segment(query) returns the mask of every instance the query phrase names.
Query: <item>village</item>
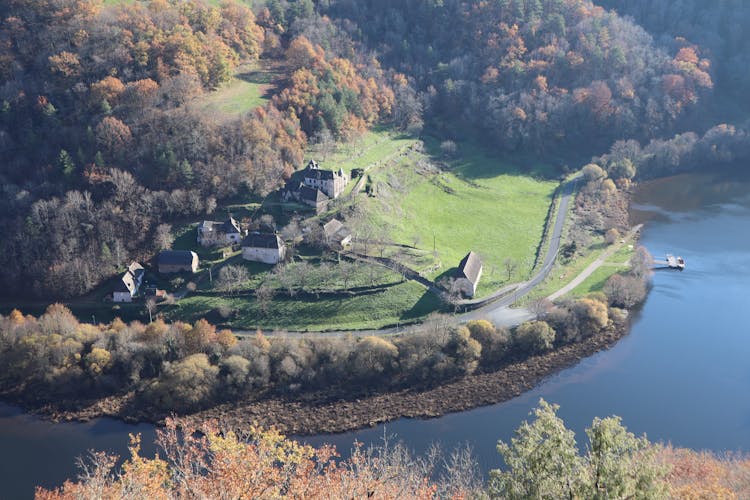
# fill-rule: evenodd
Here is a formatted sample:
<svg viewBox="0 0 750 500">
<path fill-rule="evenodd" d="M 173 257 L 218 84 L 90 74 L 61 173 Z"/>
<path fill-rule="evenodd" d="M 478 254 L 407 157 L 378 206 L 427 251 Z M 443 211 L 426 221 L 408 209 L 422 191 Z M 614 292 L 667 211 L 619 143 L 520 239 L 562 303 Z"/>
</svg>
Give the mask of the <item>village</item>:
<svg viewBox="0 0 750 500">
<path fill-rule="evenodd" d="M 147 266 L 158 279 L 146 280 L 146 268 L 140 263 L 133 261 L 115 283 L 110 298 L 116 304 L 144 302 L 150 313 L 160 304 L 168 302 L 172 305 L 191 291 L 194 276 L 203 270 L 209 272 L 209 283 L 220 278 L 214 273 L 239 261 L 269 266 L 286 266 L 294 263 L 295 255 L 303 246 L 315 253 L 335 255 L 337 260 L 346 259 L 354 266 L 380 266 L 387 272 L 399 274 L 401 280 L 411 280 L 421 284 L 439 299 L 436 303 L 472 298 L 476 294 L 483 270 L 482 258 L 470 248 L 446 279 L 437 285 L 404 262 L 383 257 L 382 247 L 367 241 L 353 240 L 354 233 L 339 217 L 338 210 L 331 209 L 332 203 L 343 195 L 350 182 L 358 183 L 349 193 L 350 198 L 364 188 L 364 177 L 361 169 L 353 169 L 355 180 L 342 168 L 327 170 L 311 159 L 304 168 L 293 176 L 280 191 L 272 194 L 285 206 L 296 210 L 303 205 L 307 210 L 293 220 L 300 230 L 295 232 L 279 230 L 270 217 L 260 217 L 260 223 L 242 223 L 230 214 L 223 220 L 202 220 L 192 232 L 195 239 L 195 249 L 162 249 Z M 168 279 L 177 276 L 173 283 L 186 284 L 184 290 L 173 290 L 171 294 L 150 282 Z M 208 253 L 221 256 L 221 261 L 203 261 L 199 255 Z M 378 288 L 375 280 L 371 280 L 373 291 Z M 351 287 L 346 286 L 341 291 L 351 292 Z M 359 243 L 357 249 L 353 248 L 353 243 Z"/>
</svg>

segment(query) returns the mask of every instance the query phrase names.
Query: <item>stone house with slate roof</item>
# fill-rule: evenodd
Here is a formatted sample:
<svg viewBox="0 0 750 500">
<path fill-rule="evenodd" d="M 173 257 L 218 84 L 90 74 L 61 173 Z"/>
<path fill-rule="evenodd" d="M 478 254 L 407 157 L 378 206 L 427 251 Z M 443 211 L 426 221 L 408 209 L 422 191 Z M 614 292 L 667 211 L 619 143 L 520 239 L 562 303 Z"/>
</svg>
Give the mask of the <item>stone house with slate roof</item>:
<svg viewBox="0 0 750 500">
<path fill-rule="evenodd" d="M 194 273 L 198 270 L 199 260 L 198 256 L 194 251 L 180 250 L 166 250 L 159 253 L 157 261 L 159 273 L 165 274 L 185 271 Z"/>
<path fill-rule="evenodd" d="M 341 168 L 337 171 L 319 169 L 318 163 L 311 159 L 304 171 L 304 184 L 309 187 L 314 189 L 318 189 L 331 199 L 336 199 L 344 190 L 349 180 L 348 176 Z"/>
<path fill-rule="evenodd" d="M 209 221 L 203 221 L 198 230 L 197 242 L 203 247 L 222 246 L 226 246 L 238 244 L 241 242 L 243 235 L 239 223 L 230 215 L 229 219 L 223 222 Z"/>
<path fill-rule="evenodd" d="M 469 298 L 473 297 L 476 292 L 477 287 L 481 277 L 483 268 L 481 260 L 475 252 L 470 251 L 460 262 L 455 278 L 456 280 L 455 284 L 462 294 Z"/>
<path fill-rule="evenodd" d="M 133 297 L 137 294 L 142 283 L 145 270 L 139 263 L 134 262 L 129 265 L 127 270 L 115 286 L 113 293 L 113 302 L 132 302 Z"/>
<path fill-rule="evenodd" d="M 330 199 L 326 194 L 319 189 L 312 188 L 303 184 L 298 193 L 299 197 L 299 201 L 314 208 L 317 214 L 324 212 L 328 207 Z"/>
<path fill-rule="evenodd" d="M 270 264 L 276 264 L 284 259 L 286 255 L 286 247 L 283 241 L 277 234 L 263 233 L 251 233 L 242 241 L 242 256 L 245 260 Z"/>
</svg>

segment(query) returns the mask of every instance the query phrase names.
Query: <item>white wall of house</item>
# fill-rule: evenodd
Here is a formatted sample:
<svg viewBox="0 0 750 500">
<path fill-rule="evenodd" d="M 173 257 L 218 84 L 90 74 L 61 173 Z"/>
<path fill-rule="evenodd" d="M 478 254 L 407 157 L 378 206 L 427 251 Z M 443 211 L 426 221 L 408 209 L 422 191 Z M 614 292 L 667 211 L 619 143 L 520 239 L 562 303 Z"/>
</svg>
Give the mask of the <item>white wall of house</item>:
<svg viewBox="0 0 750 500">
<path fill-rule="evenodd" d="M 319 179 L 311 177 L 306 177 L 304 181 L 310 187 L 319 189 L 329 197 L 334 199 L 338 197 L 343 191 L 348 182 L 347 175 L 339 176 L 338 173 L 334 173 L 333 179 Z"/>
<path fill-rule="evenodd" d="M 277 249 L 272 248 L 242 247 L 242 253 L 243 259 L 250 261 L 266 263 L 267 264 L 275 264 L 283 260 L 285 255 L 285 246 Z"/>
</svg>

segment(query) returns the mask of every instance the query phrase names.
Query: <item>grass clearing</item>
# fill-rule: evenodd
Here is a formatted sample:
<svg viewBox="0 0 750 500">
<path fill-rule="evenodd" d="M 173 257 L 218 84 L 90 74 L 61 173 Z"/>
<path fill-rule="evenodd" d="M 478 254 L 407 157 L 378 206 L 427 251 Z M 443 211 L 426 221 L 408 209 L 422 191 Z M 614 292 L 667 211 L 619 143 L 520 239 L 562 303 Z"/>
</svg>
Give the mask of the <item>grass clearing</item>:
<svg viewBox="0 0 750 500">
<path fill-rule="evenodd" d="M 330 145 L 320 144 L 311 145 L 306 153 L 306 158 L 312 158 L 319 162 L 321 168 L 335 170 L 341 169 L 350 174 L 352 169 L 358 168 L 370 170 L 386 163 L 408 147 L 418 143 L 417 139 L 383 127 L 376 127 L 350 143 Z M 354 180 L 347 188 L 351 189 L 358 179 Z"/>
<path fill-rule="evenodd" d="M 258 62 L 251 65 L 240 66 L 232 78 L 218 89 L 207 94 L 202 100 L 201 105 L 203 109 L 217 112 L 228 117 L 237 116 L 263 105 L 270 100 L 275 87 L 275 81 L 280 78 L 281 70 L 262 62 Z"/>
<path fill-rule="evenodd" d="M 479 253 L 484 263 L 484 271 L 477 295 L 487 294 L 511 282 L 527 278 L 533 264 L 535 252 L 541 238 L 549 206 L 558 181 L 542 179 L 550 172 L 542 165 L 531 165 L 523 169 L 494 157 L 477 146 L 463 144 L 461 158 L 444 163 L 441 168 L 425 167 L 424 162 L 436 163 L 438 157 L 428 145 L 428 154 L 422 158 L 403 160 L 393 167 L 376 172 L 372 177 L 376 185 L 376 198 L 368 199 L 368 210 L 372 223 L 388 233 L 393 241 L 414 246 L 436 254 L 434 264 L 427 274 L 432 279 L 439 279 L 453 271 L 461 259 L 471 250 Z M 519 265 L 509 278 L 504 268 L 504 261 L 509 258 Z"/>
</svg>

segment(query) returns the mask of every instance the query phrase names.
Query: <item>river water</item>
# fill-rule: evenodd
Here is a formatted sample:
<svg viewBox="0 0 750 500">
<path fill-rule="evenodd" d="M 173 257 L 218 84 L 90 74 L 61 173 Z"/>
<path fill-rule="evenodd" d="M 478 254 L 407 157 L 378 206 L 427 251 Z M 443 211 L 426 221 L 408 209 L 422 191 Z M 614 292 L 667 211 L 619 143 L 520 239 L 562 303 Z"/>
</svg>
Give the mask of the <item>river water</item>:
<svg viewBox="0 0 750 500">
<path fill-rule="evenodd" d="M 583 442 L 583 431 L 595 416 L 621 415 L 626 426 L 637 434 L 646 433 L 650 439 L 698 449 L 750 451 L 750 327 L 744 313 L 750 311 L 750 182 L 729 181 L 711 176 L 684 176 L 647 183 L 635 198 L 634 222 L 647 221 L 641 241 L 657 258 L 669 252 L 686 258 L 686 271 L 655 271 L 652 290 L 642 309 L 634 319 L 631 333 L 610 350 L 596 355 L 552 377 L 535 389 L 506 403 L 428 420 L 399 420 L 386 425 L 345 434 L 306 438 L 311 444 L 334 443 L 345 455 L 355 439 L 366 444 L 380 441 L 384 435 L 395 435 L 417 452 L 424 452 L 431 443 L 440 443 L 445 450 L 469 442 L 485 472 L 500 463 L 494 447 L 498 439 L 507 440 L 541 397 L 561 405 L 560 414 Z M 133 426 L 105 419 L 83 424 L 50 424 L 22 414 L 16 409 L 0 405 L 0 498 L 30 497 L 34 483 L 52 487 L 75 474 L 74 458 L 91 448 L 125 453 L 128 433 L 143 432 L 145 441 L 153 440 L 154 430 L 148 425 Z"/>
</svg>

